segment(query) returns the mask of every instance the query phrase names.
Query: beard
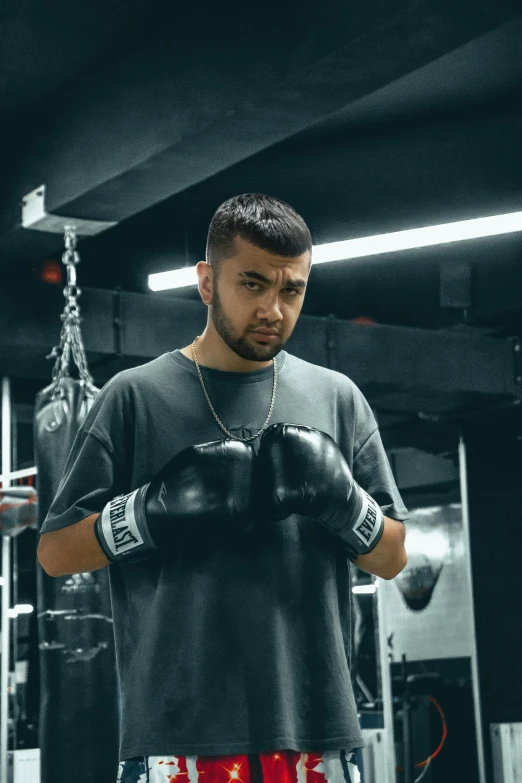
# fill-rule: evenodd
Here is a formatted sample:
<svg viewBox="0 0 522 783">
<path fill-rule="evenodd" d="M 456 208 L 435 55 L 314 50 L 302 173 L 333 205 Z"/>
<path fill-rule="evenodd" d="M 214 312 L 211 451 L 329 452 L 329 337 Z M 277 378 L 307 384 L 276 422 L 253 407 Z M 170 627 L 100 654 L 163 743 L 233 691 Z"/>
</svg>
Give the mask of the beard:
<svg viewBox="0 0 522 783">
<path fill-rule="evenodd" d="M 232 323 L 225 313 L 215 284 L 213 292 L 210 314 L 210 317 L 216 331 L 230 349 L 240 357 L 247 360 L 261 362 L 271 360 L 281 351 L 284 344 L 283 342 L 276 343 L 270 342 L 264 345 L 251 343 L 247 335 L 237 336 Z"/>
</svg>

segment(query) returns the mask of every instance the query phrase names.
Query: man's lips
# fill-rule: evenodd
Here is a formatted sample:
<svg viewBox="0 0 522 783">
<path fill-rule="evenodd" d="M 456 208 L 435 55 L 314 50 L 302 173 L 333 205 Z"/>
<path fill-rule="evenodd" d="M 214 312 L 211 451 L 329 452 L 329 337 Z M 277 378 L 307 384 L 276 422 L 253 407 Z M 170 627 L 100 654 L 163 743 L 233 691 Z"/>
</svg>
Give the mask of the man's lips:
<svg viewBox="0 0 522 783">
<path fill-rule="evenodd" d="M 268 342 L 273 342 L 278 339 L 277 333 L 271 332 L 261 332 L 257 330 L 254 330 L 253 334 L 256 334 L 259 341 Z"/>
<path fill-rule="evenodd" d="M 275 330 L 263 329 L 256 329 L 258 330 L 253 330 L 255 334 L 256 333 L 265 336 L 277 336 L 278 334 L 279 333 Z"/>
</svg>

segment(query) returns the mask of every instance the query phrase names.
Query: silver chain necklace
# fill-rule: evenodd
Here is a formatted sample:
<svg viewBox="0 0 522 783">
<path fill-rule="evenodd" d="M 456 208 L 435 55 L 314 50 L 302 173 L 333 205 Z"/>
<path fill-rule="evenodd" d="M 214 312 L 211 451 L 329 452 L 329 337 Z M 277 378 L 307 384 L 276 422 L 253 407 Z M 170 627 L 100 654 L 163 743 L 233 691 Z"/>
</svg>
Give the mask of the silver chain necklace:
<svg viewBox="0 0 522 783">
<path fill-rule="evenodd" d="M 252 441 L 260 435 L 266 428 L 272 414 L 275 398 L 277 378 L 277 367 L 275 357 L 273 359 L 273 368 L 274 372 L 273 377 L 273 386 L 271 402 L 267 418 L 261 429 L 253 436 L 246 438 L 241 438 L 234 435 L 226 429 L 218 417 L 213 407 L 204 384 L 197 358 L 195 348 L 195 344 L 199 339 L 200 336 L 197 336 L 192 343 L 192 351 L 200 382 L 210 408 L 216 420 L 223 431 L 231 438 L 244 442 L 248 442 Z"/>
</svg>

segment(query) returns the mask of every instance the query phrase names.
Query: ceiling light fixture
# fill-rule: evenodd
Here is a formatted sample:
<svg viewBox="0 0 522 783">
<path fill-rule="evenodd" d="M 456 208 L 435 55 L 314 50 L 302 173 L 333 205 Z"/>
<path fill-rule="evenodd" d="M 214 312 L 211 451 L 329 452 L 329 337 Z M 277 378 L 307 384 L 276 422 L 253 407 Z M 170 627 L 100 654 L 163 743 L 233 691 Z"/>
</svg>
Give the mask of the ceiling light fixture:
<svg viewBox="0 0 522 783">
<path fill-rule="evenodd" d="M 198 281 L 196 266 L 190 266 L 159 273 L 149 274 L 148 283 L 151 290 L 158 291 L 197 285 Z"/>
<path fill-rule="evenodd" d="M 8 609 L 8 617 L 13 618 L 17 617 L 21 614 L 28 614 L 33 613 L 34 609 L 33 605 L 29 604 L 18 604 L 11 608 Z"/>
<path fill-rule="evenodd" d="M 345 260 L 424 247 L 522 231 L 522 211 L 454 222 L 335 242 L 313 246 L 312 256 L 313 265 L 340 260 Z M 192 266 L 149 275 L 148 282 L 151 290 L 158 291 L 194 285 L 198 283 L 196 267 Z"/>
<path fill-rule="evenodd" d="M 448 243 L 522 231 L 522 211 L 505 214 L 430 226 L 320 245 L 313 247 L 313 265 L 338 260 L 343 260 Z"/>
<path fill-rule="evenodd" d="M 374 594 L 376 591 L 376 584 L 368 584 L 364 585 L 356 585 L 352 587 L 352 592 L 355 594 Z"/>
</svg>

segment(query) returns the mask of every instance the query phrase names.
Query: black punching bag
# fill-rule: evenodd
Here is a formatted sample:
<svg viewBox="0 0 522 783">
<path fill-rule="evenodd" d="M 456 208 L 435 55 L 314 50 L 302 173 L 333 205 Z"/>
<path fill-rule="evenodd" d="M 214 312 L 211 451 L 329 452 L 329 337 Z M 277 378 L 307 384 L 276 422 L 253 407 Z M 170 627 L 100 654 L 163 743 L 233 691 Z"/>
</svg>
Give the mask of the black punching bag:
<svg viewBox="0 0 522 783">
<path fill-rule="evenodd" d="M 118 709 L 118 692 L 108 574 L 108 569 L 62 577 L 49 577 L 37 563 L 38 625 L 40 668 L 40 710 L 39 731 L 41 755 L 41 783 L 115 783 L 118 767 L 119 720 Z M 61 380 L 59 397 L 55 396 L 56 384 L 52 384 L 38 393 L 35 405 L 34 428 L 35 463 L 38 470 L 39 530 L 56 494 L 66 461 L 76 434 L 98 391 L 81 380 L 66 377 Z"/>
</svg>

